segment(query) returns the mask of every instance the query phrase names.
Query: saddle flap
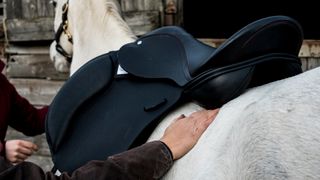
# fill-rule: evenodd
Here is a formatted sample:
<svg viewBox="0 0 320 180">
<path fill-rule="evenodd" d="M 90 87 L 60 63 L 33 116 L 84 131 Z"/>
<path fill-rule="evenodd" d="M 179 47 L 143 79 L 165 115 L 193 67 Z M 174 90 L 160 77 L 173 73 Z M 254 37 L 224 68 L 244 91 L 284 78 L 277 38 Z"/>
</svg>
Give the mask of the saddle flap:
<svg viewBox="0 0 320 180">
<path fill-rule="evenodd" d="M 111 80 L 113 76 L 113 63 L 111 59 L 110 53 L 108 54 L 102 55 L 92 60 L 78 70 L 61 88 L 51 104 L 49 110 L 46 121 L 46 135 L 49 146 L 51 151 L 55 151 L 57 149 L 65 135 L 68 128 L 71 120 L 73 116 L 82 104 L 88 99 L 93 96 L 103 88 L 107 86 Z"/>
<path fill-rule="evenodd" d="M 59 169 L 70 173 L 91 160 L 102 160 L 109 156 L 122 152 L 145 142 L 161 119 L 160 118 L 176 105 L 180 98 L 182 88 L 170 84 L 162 83 L 147 79 L 141 81 L 137 79 L 123 78 L 114 78 L 108 87 L 103 89 L 96 95 L 88 99 L 79 107 L 77 111 L 72 117 L 72 121 L 69 121 L 69 126 L 57 150 L 53 155 L 53 161 Z"/>
</svg>

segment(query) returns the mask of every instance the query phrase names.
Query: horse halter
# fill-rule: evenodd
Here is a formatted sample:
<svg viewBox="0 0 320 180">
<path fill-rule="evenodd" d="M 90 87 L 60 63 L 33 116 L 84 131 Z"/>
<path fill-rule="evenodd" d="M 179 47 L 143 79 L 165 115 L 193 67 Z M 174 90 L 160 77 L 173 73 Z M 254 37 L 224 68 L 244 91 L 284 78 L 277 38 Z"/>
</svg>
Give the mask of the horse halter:
<svg viewBox="0 0 320 180">
<path fill-rule="evenodd" d="M 59 43 L 60 42 L 60 38 L 63 32 L 66 36 L 67 36 L 68 40 L 72 45 L 73 43 L 73 41 L 72 36 L 68 29 L 68 25 L 69 25 L 67 17 L 68 13 L 69 5 L 69 0 L 67 0 L 67 2 L 63 5 L 62 10 L 62 22 L 61 22 L 57 31 L 55 35 L 56 47 L 56 51 L 60 53 L 61 55 L 65 57 L 68 62 L 71 63 L 72 59 L 72 55 L 66 52 L 63 48 Z"/>
</svg>

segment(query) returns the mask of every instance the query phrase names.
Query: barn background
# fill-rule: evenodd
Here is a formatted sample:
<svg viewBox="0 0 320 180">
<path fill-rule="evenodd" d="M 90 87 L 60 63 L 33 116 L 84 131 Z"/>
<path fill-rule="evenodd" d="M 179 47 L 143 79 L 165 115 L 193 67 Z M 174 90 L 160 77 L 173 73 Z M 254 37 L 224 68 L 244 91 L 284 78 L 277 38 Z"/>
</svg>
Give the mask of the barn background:
<svg viewBox="0 0 320 180">
<path fill-rule="evenodd" d="M 55 70 L 52 63 L 49 58 L 49 46 L 53 39 L 54 35 L 53 27 L 54 9 L 49 0 L 0 0 L 0 17 L 2 24 L 0 27 L 0 57 L 7 65 L 4 73 L 15 86 L 20 94 L 25 97 L 33 104 L 37 106 L 48 105 L 68 77 L 68 73 L 60 73 Z M 178 25 L 183 27 L 190 33 L 204 42 L 216 47 L 220 44 L 227 38 L 240 28 L 256 19 L 270 15 L 282 14 L 291 16 L 304 23 L 307 21 L 301 17 L 314 18 L 312 13 L 310 16 L 300 16 L 295 13 L 296 10 L 289 11 L 287 6 L 285 11 L 280 7 L 271 9 L 267 12 L 259 10 L 249 15 L 245 14 L 237 16 L 232 19 L 222 18 L 221 14 L 215 13 L 214 9 L 206 4 L 180 0 L 119 0 L 125 20 L 137 35 L 141 35 L 158 27 L 168 25 Z M 300 56 L 303 64 L 304 71 L 314 68 L 320 65 L 320 31 L 317 26 L 309 26 L 308 24 L 301 24 L 308 30 L 307 35 L 300 52 Z M 26 139 L 35 142 L 41 149 L 27 160 L 37 163 L 45 170 L 50 170 L 52 167 L 49 150 L 45 139 L 45 135 L 41 135 L 36 137 L 27 137 L 11 129 L 8 132 L 7 139 Z M 197 20 L 202 17 L 204 20 Z M 316 21 L 311 21 L 314 25 Z"/>
</svg>

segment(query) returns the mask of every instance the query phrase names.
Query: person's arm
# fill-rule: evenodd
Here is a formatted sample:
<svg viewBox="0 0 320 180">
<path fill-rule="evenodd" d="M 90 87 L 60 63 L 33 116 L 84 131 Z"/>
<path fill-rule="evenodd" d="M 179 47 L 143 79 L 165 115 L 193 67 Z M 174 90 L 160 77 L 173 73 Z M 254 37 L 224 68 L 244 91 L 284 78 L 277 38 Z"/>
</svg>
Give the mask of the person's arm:
<svg viewBox="0 0 320 180">
<path fill-rule="evenodd" d="M 47 106 L 40 109 L 36 108 L 32 105 L 24 98 L 18 94 L 15 88 L 8 80 L 3 74 L 0 74 L 0 93 L 1 91 L 0 100 L 0 131 L 0 137 L 2 149 L 0 151 L 0 155 L 6 158 L 12 163 L 18 163 L 24 160 L 34 152 L 37 148 L 35 144 L 31 142 L 22 140 L 10 140 L 4 141 L 4 137 L 6 133 L 7 127 L 10 126 L 26 135 L 31 136 L 40 134 L 44 132 L 44 128 L 45 118 L 48 110 Z M 5 65 L 0 62 L 0 65 Z"/>
<path fill-rule="evenodd" d="M 91 161 L 87 164 L 79 168 L 70 175 L 64 173 L 60 176 L 56 176 L 51 172 L 46 173 L 38 166 L 29 162 L 23 162 L 15 166 L 11 166 L 0 157 L 0 179 L 5 179 L 18 180 L 22 179 L 27 180 L 56 180 L 60 179 L 67 180 L 75 180 L 90 179 L 99 180 L 106 179 L 110 180 L 115 179 L 122 180 L 142 180 L 159 179 L 167 172 L 172 165 L 174 160 L 179 158 L 186 154 L 197 142 L 200 137 L 218 113 L 218 110 L 208 111 L 205 110 L 194 113 L 188 117 L 181 116 L 174 121 L 166 130 L 160 141 L 153 141 L 119 154 L 110 157 L 104 161 Z"/>
<path fill-rule="evenodd" d="M 45 120 L 48 110 L 48 105 L 38 109 L 34 106 L 25 98 L 19 95 L 15 88 L 7 79 L 2 77 L 1 84 L 2 93 L 5 93 L 8 98 L 8 102 L 7 102 L 6 106 L 8 106 L 8 112 L 3 112 L 7 114 L 7 121 L 8 125 L 20 132 L 21 132 L 28 136 L 32 136 L 44 133 L 45 127 Z"/>
<path fill-rule="evenodd" d="M 131 180 L 139 179 L 144 180 L 158 179 L 163 176 L 172 165 L 173 161 L 171 157 L 169 149 L 160 141 L 153 141 L 155 142 L 150 142 L 143 145 L 120 154 L 109 157 L 106 161 L 97 161 L 93 160 L 76 170 L 70 175 L 64 172 L 61 176 L 56 176 L 51 172 L 46 173 L 38 166 L 32 163 L 25 161 L 14 166 L 7 163 L 4 159 L 0 157 L 0 179 L 21 180 L 72 180 L 85 180 L 92 179 L 97 180 L 108 179 Z"/>
<path fill-rule="evenodd" d="M 45 106 L 41 108 L 37 108 L 31 104 L 28 100 L 23 97 L 19 95 L 15 88 L 10 84 L 11 88 L 11 109 L 9 122 L 9 126 L 10 126 L 20 132 L 28 136 L 33 136 L 38 135 L 44 133 L 45 129 L 45 121 L 48 110 L 48 106 Z"/>
</svg>

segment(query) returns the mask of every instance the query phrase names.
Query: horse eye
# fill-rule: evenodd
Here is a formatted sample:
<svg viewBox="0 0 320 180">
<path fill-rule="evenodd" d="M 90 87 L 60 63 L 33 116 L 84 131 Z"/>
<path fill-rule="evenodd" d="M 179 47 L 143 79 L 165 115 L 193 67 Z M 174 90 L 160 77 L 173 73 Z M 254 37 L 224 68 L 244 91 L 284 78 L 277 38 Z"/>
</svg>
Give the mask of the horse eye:
<svg viewBox="0 0 320 180">
<path fill-rule="evenodd" d="M 51 0 L 50 2 L 55 8 L 57 6 L 57 2 L 55 0 Z"/>
</svg>

